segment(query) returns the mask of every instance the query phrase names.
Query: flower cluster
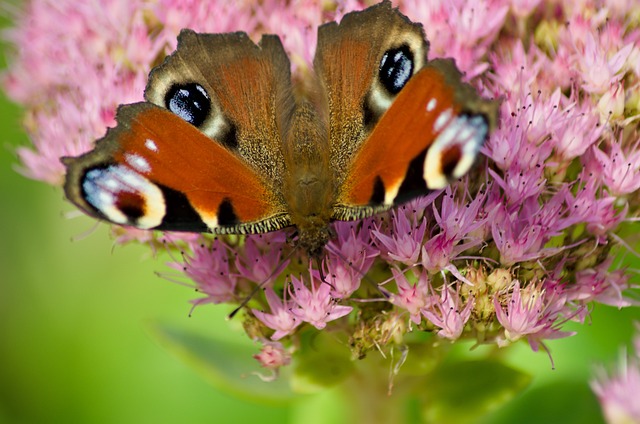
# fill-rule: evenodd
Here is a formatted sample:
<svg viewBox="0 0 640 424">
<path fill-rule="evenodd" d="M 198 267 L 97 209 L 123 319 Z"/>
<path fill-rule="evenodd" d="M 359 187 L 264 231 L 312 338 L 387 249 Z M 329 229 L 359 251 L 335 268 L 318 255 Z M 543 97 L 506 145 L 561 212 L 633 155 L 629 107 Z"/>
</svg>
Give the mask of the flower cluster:
<svg viewBox="0 0 640 424">
<path fill-rule="evenodd" d="M 161 235 L 183 254 L 170 265 L 188 277 L 202 296 L 193 303 L 228 303 L 238 306 L 260 286 L 264 290 L 253 297 L 244 310 L 248 336 L 267 341 L 265 351 L 290 352 L 300 334 L 315 329 L 343 334 L 355 357 L 403 344 L 406 333 L 423 330 L 452 341 L 464 339 L 504 346 L 523 338 L 536 350 L 547 340 L 572 335 L 561 328 L 567 320 L 583 321 L 591 301 L 622 307 L 639 304 L 628 292 L 634 286 L 624 269 L 616 269 L 612 256 L 619 247 L 628 248 L 620 225 L 636 216 L 640 205 L 640 138 L 637 127 L 640 110 L 640 17 L 630 1 L 476 0 L 433 1 L 401 0 L 396 5 L 414 21 L 421 22 L 431 43 L 431 56 L 452 57 L 484 97 L 501 99 L 500 122 L 484 147 L 476 170 L 446 189 L 360 222 L 335 222 L 335 235 L 320 263 L 311 263 L 289 241 L 290 231 L 240 237 Z M 264 32 L 280 34 L 299 79 L 310 69 L 317 25 L 366 6 L 360 1 L 333 2 L 296 0 L 284 7 L 279 1 L 245 2 L 170 0 L 109 1 L 82 5 L 72 1 L 32 0 L 8 36 L 20 48 L 2 83 L 9 94 L 28 109 L 26 121 L 35 148 L 19 150 L 26 175 L 58 185 L 64 172 L 58 157 L 86 152 L 109 125 L 113 126 L 116 105 L 141 100 L 148 70 L 175 48 L 175 36 L 183 26 L 204 32 L 247 31 L 255 40 Z M 157 240 L 147 233 L 118 231 L 122 239 Z M 288 360 L 263 359 L 262 364 L 286 364 Z"/>
</svg>

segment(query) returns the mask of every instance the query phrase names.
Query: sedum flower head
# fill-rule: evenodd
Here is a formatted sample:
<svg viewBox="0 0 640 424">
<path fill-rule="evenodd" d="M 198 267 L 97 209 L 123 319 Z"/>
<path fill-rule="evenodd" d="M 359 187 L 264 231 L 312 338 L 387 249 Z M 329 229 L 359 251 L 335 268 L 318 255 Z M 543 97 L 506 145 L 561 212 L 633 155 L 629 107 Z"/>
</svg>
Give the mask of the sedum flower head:
<svg viewBox="0 0 640 424">
<path fill-rule="evenodd" d="M 558 2 L 535 0 L 438 1 L 398 0 L 400 11 L 424 26 L 434 57 L 453 57 L 465 76 L 485 97 L 501 99 L 500 120 L 470 175 L 435 193 L 360 222 L 336 222 L 322 261 L 313 264 L 288 242 L 292 231 L 242 237 L 230 236 L 152 234 L 136 230 L 114 230 L 120 241 L 138 240 L 172 251 L 171 267 L 181 272 L 200 293 L 194 304 L 223 303 L 236 307 L 252 295 L 243 311 L 249 336 L 265 344 L 257 360 L 270 370 L 288 364 L 303 334 L 319 330 L 341 336 L 356 359 L 374 350 L 384 353 L 405 345 L 410 332 L 426 332 L 443 341 L 469 340 L 501 346 L 526 339 L 535 350 L 547 340 L 572 335 L 561 328 L 566 321 L 583 321 L 590 301 L 625 307 L 639 303 L 627 294 L 634 285 L 625 269 L 615 268 L 611 255 L 627 245 L 619 225 L 636 217 L 640 206 L 640 138 L 638 134 L 640 87 L 640 27 L 632 2 Z M 1 80 L 7 93 L 26 108 L 25 123 L 34 145 L 18 150 L 25 176 L 59 185 L 64 173 L 59 157 L 85 153 L 113 122 L 117 104 L 141 101 L 148 71 L 176 47 L 176 34 L 185 26 L 203 32 L 247 31 L 255 40 L 263 33 L 279 33 L 291 60 L 295 80 L 309 77 L 318 26 L 366 5 L 356 0 L 342 2 L 299 0 L 288 6 L 278 1 L 253 2 L 148 0 L 90 2 L 81 5 L 71 0 L 34 0 L 25 5 L 8 37 L 16 47 L 11 65 Z"/>
</svg>

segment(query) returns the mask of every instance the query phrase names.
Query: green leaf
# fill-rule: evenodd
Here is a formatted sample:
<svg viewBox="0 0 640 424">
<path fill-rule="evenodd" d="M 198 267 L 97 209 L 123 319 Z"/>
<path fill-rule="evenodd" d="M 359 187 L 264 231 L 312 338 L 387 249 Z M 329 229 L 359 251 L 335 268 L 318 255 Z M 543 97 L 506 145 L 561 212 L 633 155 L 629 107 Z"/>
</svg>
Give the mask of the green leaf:
<svg viewBox="0 0 640 424">
<path fill-rule="evenodd" d="M 285 403 L 291 401 L 295 396 L 289 385 L 289 377 L 281 374 L 275 381 L 265 382 L 253 373 L 269 374 L 268 370 L 262 369 L 253 357 L 259 350 L 258 346 L 250 342 L 244 343 L 189 332 L 167 324 L 154 323 L 150 327 L 152 336 L 164 347 L 193 368 L 219 390 L 250 400 L 272 403 Z M 284 367 L 282 374 L 286 374 L 288 367 Z"/>
<path fill-rule="evenodd" d="M 499 362 L 491 360 L 477 360 L 479 361 L 455 362 L 444 364 L 425 379 L 426 383 L 423 407 L 423 414 L 427 423 L 473 423 L 486 414 L 498 408 L 518 394 L 531 382 L 531 376 Z"/>
</svg>

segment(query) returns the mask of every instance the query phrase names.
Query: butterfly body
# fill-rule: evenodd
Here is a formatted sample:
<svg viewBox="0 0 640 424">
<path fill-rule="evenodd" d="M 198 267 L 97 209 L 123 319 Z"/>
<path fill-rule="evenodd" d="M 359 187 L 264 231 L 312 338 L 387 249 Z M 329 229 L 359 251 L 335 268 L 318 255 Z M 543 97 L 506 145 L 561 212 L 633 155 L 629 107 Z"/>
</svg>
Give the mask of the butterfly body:
<svg viewBox="0 0 640 424">
<path fill-rule="evenodd" d="M 182 30 L 176 51 L 150 73 L 144 102 L 120 107 L 116 119 L 119 124 L 96 143 L 95 149 L 79 157 L 62 159 L 67 167 L 65 190 L 67 197 L 88 214 L 118 224 L 147 229 L 243 234 L 268 232 L 293 225 L 297 230 L 299 246 L 311 256 L 319 256 L 331 236 L 330 223 L 335 220 L 357 220 L 439 188 L 468 171 L 496 118 L 497 103 L 482 99 L 471 86 L 461 82 L 461 75 L 451 60 L 427 61 L 428 44 L 420 25 L 412 23 L 385 1 L 366 10 L 345 15 L 340 24 L 328 23 L 319 28 L 313 78 L 307 81 L 307 91 L 296 90 L 291 79 L 289 61 L 278 36 L 266 35 L 255 45 L 245 33 L 203 34 Z"/>
<path fill-rule="evenodd" d="M 329 166 L 327 150 L 328 144 L 326 127 L 320 119 L 312 104 L 304 101 L 297 108 L 292 118 L 292 122 L 287 140 L 284 144 L 284 154 L 286 169 L 283 191 L 285 197 L 286 207 L 289 212 L 292 225 L 298 230 L 298 245 L 313 256 L 317 256 L 330 238 L 329 224 L 336 195 L 335 179 Z"/>
</svg>

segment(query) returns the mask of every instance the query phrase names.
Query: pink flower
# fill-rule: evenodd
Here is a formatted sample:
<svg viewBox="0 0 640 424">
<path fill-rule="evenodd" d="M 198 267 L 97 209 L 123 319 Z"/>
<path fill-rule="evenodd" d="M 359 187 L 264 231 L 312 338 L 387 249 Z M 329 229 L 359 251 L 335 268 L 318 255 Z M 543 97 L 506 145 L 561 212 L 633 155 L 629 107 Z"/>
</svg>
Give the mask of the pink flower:
<svg viewBox="0 0 640 424">
<path fill-rule="evenodd" d="M 598 102 L 597 106 L 600 116 L 600 120 L 603 124 L 609 120 L 619 120 L 624 118 L 625 100 L 625 89 L 623 83 L 619 82 L 612 84 L 606 92 L 602 96 Z"/>
<path fill-rule="evenodd" d="M 372 244 L 373 220 L 365 220 L 358 226 L 351 222 L 335 223 L 334 228 L 337 236 L 327 246 L 328 255 L 322 262 L 323 273 L 332 288 L 331 295 L 337 298 L 347 298 L 359 288 L 362 277 L 367 273 L 378 253 Z"/>
<path fill-rule="evenodd" d="M 404 0 L 402 4 L 402 10 L 406 15 L 410 10 L 412 17 L 424 23 L 427 35 L 431 42 L 431 55 L 435 57 L 453 57 L 461 70 L 466 73 L 468 78 L 473 78 L 486 70 L 488 64 L 481 62 L 487 50 L 503 25 L 509 8 L 500 0 L 492 0 L 482 3 L 470 0 L 438 1 Z"/>
<path fill-rule="evenodd" d="M 545 186 L 546 181 L 544 178 L 544 170 L 541 166 L 526 170 L 515 169 L 506 171 L 503 178 L 497 173 L 489 169 L 489 174 L 493 177 L 494 181 L 502 188 L 510 205 L 519 204 L 532 197 L 538 197 L 541 193 Z"/>
<path fill-rule="evenodd" d="M 195 283 L 198 290 L 208 297 L 195 300 L 194 304 L 231 302 L 237 299 L 235 292 L 238 276 L 230 272 L 228 252 L 227 251 L 228 247 L 218 239 L 209 245 L 200 240 L 197 240 L 190 245 L 191 254 L 185 253 L 182 256 L 183 263 L 173 262 L 168 264 L 173 268 L 181 270 Z"/>
<path fill-rule="evenodd" d="M 426 307 L 430 298 L 428 294 L 430 287 L 425 270 L 418 276 L 418 280 L 413 284 L 410 283 L 404 273 L 392 268 L 392 274 L 397 286 L 398 293 L 390 296 L 390 302 L 400 307 L 408 310 L 411 320 L 416 324 L 421 323 L 421 310 Z"/>
<path fill-rule="evenodd" d="M 598 398 L 608 424 L 620 424 L 640 422 L 640 404 L 637 399 L 640 392 L 640 352 L 638 348 L 640 344 L 640 337 L 636 335 L 635 339 L 636 351 L 629 355 L 621 353 L 617 370 L 607 373 L 601 366 L 597 371 L 595 379 L 591 381 L 591 387 Z"/>
<path fill-rule="evenodd" d="M 524 18 L 530 15 L 536 7 L 537 8 L 543 0 L 511 0 L 510 5 L 512 10 L 515 15 L 521 18 Z"/>
<path fill-rule="evenodd" d="M 498 338 L 497 342 L 499 346 L 505 346 L 526 336 L 533 350 L 537 351 L 543 340 L 567 337 L 576 334 L 572 332 L 562 332 L 559 328 L 563 321 L 558 320 L 563 313 L 569 316 L 570 312 L 565 304 L 567 296 L 560 290 L 546 291 L 547 283 L 530 284 L 521 290 L 519 280 L 514 280 L 511 291 L 505 298 L 499 293 L 494 297 L 493 301 L 497 319 L 504 328 L 505 339 Z M 558 287 L 549 284 L 550 288 Z M 506 310 L 502 304 L 506 302 Z"/>
<path fill-rule="evenodd" d="M 288 365 L 291 361 L 291 353 L 286 350 L 280 342 L 267 342 L 269 341 L 263 343 L 263 345 L 259 354 L 254 355 L 254 358 L 259 362 L 262 367 L 270 369 L 276 369 Z"/>
<path fill-rule="evenodd" d="M 640 138 L 635 144 L 626 149 L 622 147 L 622 140 L 616 141 L 611 140 L 606 147 L 607 151 L 594 147 L 592 151 L 601 166 L 600 171 L 604 183 L 614 195 L 623 195 L 631 193 L 640 188 L 640 149 L 638 149 L 640 142 Z"/>
<path fill-rule="evenodd" d="M 627 59 L 633 48 L 633 44 L 628 44 L 611 55 L 598 42 L 593 32 L 587 32 L 585 39 L 584 51 L 579 52 L 576 56 L 581 78 L 584 82 L 582 88 L 588 92 L 603 93 L 608 89 L 610 85 L 619 82 L 623 76 L 623 67 Z"/>
<path fill-rule="evenodd" d="M 360 273 L 365 274 L 379 253 L 374 247 L 372 237 L 373 229 L 375 225 L 373 219 L 364 219 L 358 225 L 351 222 L 338 222 L 334 223 L 333 228 L 335 232 L 335 238 L 328 243 L 327 250 L 332 263 L 346 262 L 349 266 L 355 267 Z"/>
<path fill-rule="evenodd" d="M 280 241 L 267 247 L 260 247 L 260 242 L 263 237 L 272 238 L 273 236 L 256 235 L 247 238 L 243 247 L 243 254 L 237 256 L 235 263 L 239 273 L 243 277 L 251 281 L 264 282 L 275 278 L 288 264 L 289 260 L 282 260 L 283 241 L 282 234 L 278 234 Z"/>
<path fill-rule="evenodd" d="M 571 104 L 561 111 L 563 118 L 553 130 L 551 142 L 557 153 L 563 160 L 568 161 L 581 156 L 591 147 L 597 144 L 602 134 L 603 128 L 599 122 L 598 117 L 593 110 L 593 106 L 584 104 L 581 105 Z"/>
<path fill-rule="evenodd" d="M 494 296 L 494 305 L 497 319 L 504 328 L 504 333 L 507 340 L 513 342 L 526 335 L 538 332 L 543 329 L 546 323 L 541 320 L 544 312 L 543 301 L 543 293 L 539 288 L 532 286 L 528 286 L 522 293 L 520 287 L 520 282 L 516 280 L 510 295 L 506 300 L 506 310 L 502 305 L 499 296 Z"/>
<path fill-rule="evenodd" d="M 298 279 L 292 276 L 289 291 L 292 300 L 296 305 L 290 310 L 291 314 L 300 319 L 311 324 L 318 329 L 322 329 L 326 327 L 327 323 L 342 317 L 350 313 L 353 309 L 352 307 L 340 305 L 330 295 L 332 289 L 329 284 L 312 280 L 310 284 L 311 288 L 307 288 L 302 279 Z"/>
<path fill-rule="evenodd" d="M 538 168 L 549 158 L 553 150 L 553 146 L 548 139 L 551 133 L 564 124 L 564 119 L 559 109 L 562 96 L 560 90 L 556 90 L 551 96 L 538 95 L 534 97 L 528 90 L 532 88 L 527 86 L 521 88 L 522 92 L 516 97 L 509 99 L 502 104 L 501 111 L 503 122 L 494 135 L 487 142 L 483 149 L 487 155 L 493 159 L 502 171 L 524 172 Z"/>
<path fill-rule="evenodd" d="M 364 274 L 357 265 L 351 262 L 345 264 L 342 260 L 338 259 L 331 262 L 325 260 L 321 263 L 326 282 L 332 287 L 331 296 L 339 299 L 348 298 L 360 287 L 361 281 Z M 318 279 L 320 273 L 318 273 Z"/>
<path fill-rule="evenodd" d="M 490 63 L 494 74 L 489 75 L 492 81 L 504 89 L 510 89 L 503 94 L 508 98 L 515 96 L 529 96 L 531 93 L 527 90 L 538 82 L 539 75 L 546 67 L 550 66 L 549 59 L 536 45 L 524 46 L 522 40 L 516 39 L 514 40 L 506 40 L 498 47 L 497 51 L 491 51 L 489 54 Z M 503 114 L 502 117 L 508 119 L 508 115 Z M 508 104 L 503 104 L 504 108 Z M 509 130 L 503 127 L 502 129 Z"/>
<path fill-rule="evenodd" d="M 453 236 L 448 237 L 444 232 L 433 236 L 426 240 L 422 249 L 422 258 L 421 265 L 427 270 L 432 273 L 438 272 L 448 267 L 451 263 L 452 258 L 454 255 L 454 248 L 457 241 Z"/>
<path fill-rule="evenodd" d="M 437 225 L 442 231 L 438 234 L 433 234 L 424 243 L 422 249 L 422 264 L 430 273 L 453 268 L 451 262 L 464 251 L 475 247 L 482 243 L 482 239 L 476 236 L 474 232 L 481 228 L 488 220 L 490 214 L 482 214 L 486 198 L 487 191 L 479 193 L 472 201 L 457 200 L 449 187 L 445 192 L 439 209 L 433 206 L 433 213 Z"/>
<path fill-rule="evenodd" d="M 497 211 L 492 226 L 492 230 L 493 238 L 497 248 L 500 252 L 500 261 L 505 266 L 510 266 L 518 262 L 524 261 L 528 261 L 557 253 L 558 249 L 543 247 L 549 236 L 548 229 L 539 224 L 528 222 L 528 219 L 535 219 L 535 216 L 520 216 L 518 208 L 511 213 L 503 208 Z"/>
<path fill-rule="evenodd" d="M 611 258 L 595 267 L 582 270 L 576 273 L 576 283 L 569 292 L 570 298 L 588 302 L 595 301 L 620 308 L 631 306 L 640 306 L 640 301 L 634 299 L 624 294 L 624 292 L 638 286 L 629 282 L 629 275 L 625 273 L 624 269 L 609 271 L 613 260 Z"/>
<path fill-rule="evenodd" d="M 293 306 L 292 302 L 285 299 L 281 300 L 275 293 L 271 287 L 266 287 L 265 292 L 266 298 L 270 309 L 270 313 L 252 309 L 252 313 L 266 326 L 276 331 L 271 337 L 272 340 L 278 340 L 291 333 L 302 321 L 296 318 L 290 311 Z"/>
<path fill-rule="evenodd" d="M 290 364 L 292 357 L 291 351 L 284 348 L 282 344 L 278 342 L 263 341 L 261 352 L 253 356 L 259 363 L 262 367 L 271 371 L 271 375 L 264 375 L 258 372 L 254 372 L 260 379 L 266 382 L 272 382 L 276 380 L 278 376 L 279 369 Z"/>
<path fill-rule="evenodd" d="M 457 293 L 448 287 L 443 287 L 438 300 L 437 296 L 433 295 L 433 301 L 424 308 L 421 312 L 431 323 L 440 328 L 437 334 L 442 337 L 452 340 L 458 339 L 461 335 L 464 329 L 466 323 L 470 317 L 474 302 L 473 298 L 467 300 L 466 305 L 461 309 L 462 300 Z"/>
<path fill-rule="evenodd" d="M 379 242 L 386 248 L 388 256 L 393 260 L 409 265 L 415 264 L 420 254 L 420 249 L 424 238 L 426 227 L 426 220 L 423 218 L 419 223 L 411 220 L 409 216 L 405 212 L 401 210 L 392 212 L 392 227 L 391 236 L 387 236 L 384 232 L 376 230 L 372 232 Z"/>
</svg>

